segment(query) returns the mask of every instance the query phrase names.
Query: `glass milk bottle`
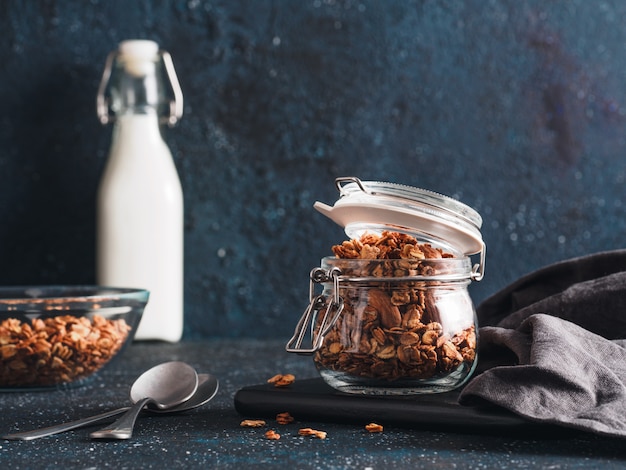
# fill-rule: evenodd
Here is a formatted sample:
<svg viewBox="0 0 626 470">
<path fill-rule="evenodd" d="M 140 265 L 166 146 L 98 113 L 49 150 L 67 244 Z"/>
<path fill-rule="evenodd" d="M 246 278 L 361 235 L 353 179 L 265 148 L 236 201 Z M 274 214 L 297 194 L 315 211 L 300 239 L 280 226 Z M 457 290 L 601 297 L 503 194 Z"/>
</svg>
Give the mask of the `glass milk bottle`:
<svg viewBox="0 0 626 470">
<path fill-rule="evenodd" d="M 182 115 L 182 95 L 169 54 L 160 50 L 156 42 L 144 40 L 130 40 L 120 43 L 118 50 L 109 54 L 98 94 L 98 115 L 102 123 L 114 122 L 111 148 L 99 188 L 97 206 L 97 281 L 100 285 L 144 288 L 150 290 L 150 297 L 136 335 L 136 339 L 173 341 L 180 340 L 183 330 L 183 198 L 180 181 L 171 153 L 162 136 L 159 125 L 164 121 L 172 127 Z"/>
</svg>

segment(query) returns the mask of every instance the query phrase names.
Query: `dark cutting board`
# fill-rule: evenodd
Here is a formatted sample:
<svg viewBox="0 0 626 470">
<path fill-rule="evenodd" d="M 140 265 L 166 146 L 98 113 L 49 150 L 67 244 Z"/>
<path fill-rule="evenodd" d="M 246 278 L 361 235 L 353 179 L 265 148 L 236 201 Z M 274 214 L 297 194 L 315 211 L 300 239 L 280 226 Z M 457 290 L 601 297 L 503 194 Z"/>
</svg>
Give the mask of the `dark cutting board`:
<svg viewBox="0 0 626 470">
<path fill-rule="evenodd" d="M 267 384 L 244 387 L 237 392 L 234 399 L 237 412 L 246 418 L 263 418 L 274 419 L 278 413 L 288 412 L 298 421 L 330 422 L 363 425 L 373 422 L 387 426 L 409 427 L 414 429 L 493 434 L 523 434 L 531 432 L 534 437 L 554 435 L 555 430 L 561 434 L 566 430 L 529 421 L 504 409 L 487 404 L 479 406 L 462 406 L 458 404 L 459 391 L 436 394 L 429 394 L 406 397 L 381 397 L 346 394 L 333 389 L 320 378 L 296 381 L 288 387 L 280 388 Z"/>
</svg>

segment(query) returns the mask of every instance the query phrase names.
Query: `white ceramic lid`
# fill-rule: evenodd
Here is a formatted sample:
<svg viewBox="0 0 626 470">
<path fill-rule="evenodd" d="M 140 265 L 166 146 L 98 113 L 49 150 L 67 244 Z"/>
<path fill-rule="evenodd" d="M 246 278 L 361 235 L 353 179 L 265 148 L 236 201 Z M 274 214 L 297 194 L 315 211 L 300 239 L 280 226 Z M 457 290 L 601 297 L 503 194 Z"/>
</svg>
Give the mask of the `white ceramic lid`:
<svg viewBox="0 0 626 470">
<path fill-rule="evenodd" d="M 332 207 L 319 201 L 314 204 L 314 208 L 344 228 L 348 237 L 355 238 L 371 227 L 391 228 L 415 234 L 423 234 L 426 240 L 438 240 L 459 252 L 468 255 L 480 253 L 484 256 L 485 246 L 480 231 L 482 219 L 476 211 L 455 199 L 429 191 L 397 184 L 380 182 L 362 181 L 354 177 L 337 178 L 336 184 L 341 196 Z"/>
</svg>

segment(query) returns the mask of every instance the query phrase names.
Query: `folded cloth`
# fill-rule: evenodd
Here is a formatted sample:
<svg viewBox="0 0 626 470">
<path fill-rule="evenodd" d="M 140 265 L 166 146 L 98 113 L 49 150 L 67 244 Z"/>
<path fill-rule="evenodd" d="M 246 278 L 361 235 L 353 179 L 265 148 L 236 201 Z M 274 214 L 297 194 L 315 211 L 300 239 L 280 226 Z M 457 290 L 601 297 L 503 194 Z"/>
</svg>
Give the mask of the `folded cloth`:
<svg viewBox="0 0 626 470">
<path fill-rule="evenodd" d="M 485 301 L 477 309 L 480 329 L 479 372 L 461 391 L 460 404 L 473 404 L 482 400 L 497 404 L 531 420 L 564 426 L 610 436 L 626 437 L 626 249 L 569 260 L 546 267 L 522 278 Z"/>
<path fill-rule="evenodd" d="M 546 313 L 568 320 L 609 339 L 626 339 L 626 314 L 621 313 L 626 310 L 626 250 L 615 250 L 567 260 L 542 268 L 521 278 L 484 301 L 477 308 L 480 326 L 499 326 L 507 328 L 517 328 L 525 318 L 536 313 Z"/>
</svg>

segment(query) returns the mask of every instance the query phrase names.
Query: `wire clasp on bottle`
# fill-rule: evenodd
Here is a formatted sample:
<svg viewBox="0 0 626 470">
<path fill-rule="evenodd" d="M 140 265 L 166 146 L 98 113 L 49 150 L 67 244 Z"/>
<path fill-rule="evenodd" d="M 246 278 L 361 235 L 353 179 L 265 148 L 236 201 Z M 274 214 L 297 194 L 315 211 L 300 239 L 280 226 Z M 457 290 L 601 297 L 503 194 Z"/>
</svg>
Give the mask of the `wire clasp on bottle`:
<svg viewBox="0 0 626 470">
<path fill-rule="evenodd" d="M 163 64 L 170 86 L 170 90 L 173 96 L 169 101 L 169 115 L 161 117 L 161 122 L 171 127 L 175 125 L 180 119 L 183 113 L 183 94 L 175 70 L 171 56 L 167 51 L 159 50 L 158 54 Z M 102 78 L 98 90 L 96 107 L 99 120 L 104 125 L 114 121 L 115 115 L 111 113 L 110 102 L 108 94 L 109 83 L 115 61 L 120 54 L 117 50 L 108 54 L 105 65 Z"/>
</svg>

